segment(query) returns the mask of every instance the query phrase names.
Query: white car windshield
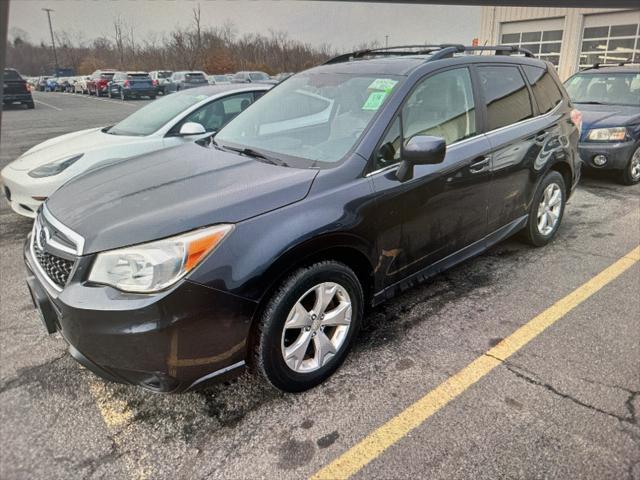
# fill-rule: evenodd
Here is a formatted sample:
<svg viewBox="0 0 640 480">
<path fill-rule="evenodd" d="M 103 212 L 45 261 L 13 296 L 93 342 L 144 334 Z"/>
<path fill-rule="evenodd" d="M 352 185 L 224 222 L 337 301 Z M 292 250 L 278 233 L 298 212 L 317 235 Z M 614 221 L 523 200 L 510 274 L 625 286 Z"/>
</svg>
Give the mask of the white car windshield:
<svg viewBox="0 0 640 480">
<path fill-rule="evenodd" d="M 239 149 L 249 149 L 278 159 L 290 165 L 309 167 L 318 167 L 339 162 L 356 144 L 376 113 L 384 103 L 392 90 L 403 77 L 386 75 L 318 73 L 309 72 L 296 75 L 278 86 L 233 120 L 216 135 L 215 140 L 218 145 Z"/>
<path fill-rule="evenodd" d="M 172 119 L 192 106 L 208 98 L 208 95 L 193 93 L 189 90 L 185 90 L 162 98 L 146 105 L 107 130 L 105 132 L 114 135 L 143 136 L 150 135 L 159 129 Z"/>
</svg>

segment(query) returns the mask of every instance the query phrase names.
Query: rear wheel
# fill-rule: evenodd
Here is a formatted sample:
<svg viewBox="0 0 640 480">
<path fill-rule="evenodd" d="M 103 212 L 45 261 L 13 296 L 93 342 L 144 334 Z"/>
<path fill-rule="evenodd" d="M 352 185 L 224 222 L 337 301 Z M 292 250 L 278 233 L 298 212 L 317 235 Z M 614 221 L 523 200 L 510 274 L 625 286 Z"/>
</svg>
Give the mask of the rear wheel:
<svg viewBox="0 0 640 480">
<path fill-rule="evenodd" d="M 125 101 L 126 100 L 126 96 L 123 90 L 120 90 L 120 97 L 122 101 Z"/>
<path fill-rule="evenodd" d="M 31 102 L 26 104 L 28 109 L 34 109 L 35 107 L 35 106 L 34 102 Z"/>
<path fill-rule="evenodd" d="M 640 145 L 635 150 L 628 162 L 627 165 L 620 175 L 620 181 L 625 185 L 632 185 L 640 182 Z"/>
<path fill-rule="evenodd" d="M 304 391 L 317 385 L 329 377 L 344 361 L 358 332 L 363 312 L 364 295 L 356 274 L 344 264 L 333 261 L 326 261 L 299 269 L 283 282 L 268 302 L 256 331 L 253 352 L 253 363 L 257 372 L 273 385 L 282 390 L 292 392 Z"/>
<path fill-rule="evenodd" d="M 552 171 L 547 174 L 539 185 L 534 196 L 529 215 L 528 221 L 524 231 L 525 237 L 528 243 L 538 247 L 546 245 L 554 238 L 561 223 L 564 211 L 566 200 L 566 191 L 564 179 L 560 173 L 556 171 Z"/>
</svg>

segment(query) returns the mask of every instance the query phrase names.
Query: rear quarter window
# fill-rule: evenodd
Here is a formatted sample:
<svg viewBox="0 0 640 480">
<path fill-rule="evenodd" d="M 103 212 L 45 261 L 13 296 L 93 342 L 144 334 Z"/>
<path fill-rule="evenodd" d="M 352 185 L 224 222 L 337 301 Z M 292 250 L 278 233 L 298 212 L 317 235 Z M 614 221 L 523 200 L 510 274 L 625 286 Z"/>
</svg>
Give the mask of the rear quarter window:
<svg viewBox="0 0 640 480">
<path fill-rule="evenodd" d="M 562 100 L 562 94 L 558 86 L 550 73 L 546 69 L 533 66 L 525 65 L 523 68 L 528 81 L 531 85 L 534 97 L 537 103 L 540 115 L 546 113 L 554 109 Z"/>
<path fill-rule="evenodd" d="M 530 95 L 523 78 L 518 67 L 514 66 L 480 66 L 478 70 L 481 88 L 483 92 L 487 111 L 488 130 L 494 130 L 533 117 L 533 112 Z"/>
</svg>

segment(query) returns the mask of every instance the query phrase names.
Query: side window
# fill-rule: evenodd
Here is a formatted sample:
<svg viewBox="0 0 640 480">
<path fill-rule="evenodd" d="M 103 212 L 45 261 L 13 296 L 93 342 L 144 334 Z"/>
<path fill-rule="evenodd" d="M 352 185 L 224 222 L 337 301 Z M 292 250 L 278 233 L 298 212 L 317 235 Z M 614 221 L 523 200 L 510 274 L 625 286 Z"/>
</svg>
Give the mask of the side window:
<svg viewBox="0 0 640 480">
<path fill-rule="evenodd" d="M 532 88 L 533 94 L 541 114 L 547 113 L 555 108 L 562 100 L 562 95 L 555 81 L 550 73 L 546 69 L 534 66 L 524 65 L 523 68 L 528 81 Z"/>
<path fill-rule="evenodd" d="M 400 161 L 401 144 L 402 140 L 400 124 L 400 118 L 396 117 L 391 126 L 383 138 L 376 152 L 374 162 L 374 171 L 394 164 Z"/>
<path fill-rule="evenodd" d="M 433 75 L 422 81 L 411 94 L 402 110 L 402 118 L 403 138 L 405 143 L 414 136 L 419 135 L 442 137 L 448 145 L 476 134 L 475 113 L 472 85 L 469 70 L 465 68 L 458 68 Z"/>
<path fill-rule="evenodd" d="M 518 67 L 514 66 L 482 66 L 478 68 L 481 87 L 484 93 L 488 119 L 488 129 L 492 130 L 512 124 L 533 117 L 533 112 L 529 93 Z"/>
<path fill-rule="evenodd" d="M 219 130 L 238 114 L 252 103 L 252 94 L 248 92 L 213 101 L 203 106 L 191 113 L 172 129 L 172 132 L 178 132 L 183 124 L 187 122 L 193 122 L 201 124 L 207 132 L 214 132 Z"/>
</svg>

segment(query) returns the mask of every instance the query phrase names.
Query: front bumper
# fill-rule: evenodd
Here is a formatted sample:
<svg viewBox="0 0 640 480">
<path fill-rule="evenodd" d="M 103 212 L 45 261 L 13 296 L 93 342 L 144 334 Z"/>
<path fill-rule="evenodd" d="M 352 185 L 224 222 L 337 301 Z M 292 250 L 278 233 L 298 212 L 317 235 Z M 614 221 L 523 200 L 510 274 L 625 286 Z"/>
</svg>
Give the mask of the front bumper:
<svg viewBox="0 0 640 480">
<path fill-rule="evenodd" d="M 250 323 L 256 307 L 254 302 L 185 280 L 170 290 L 152 295 L 129 294 L 104 286 L 87 285 L 82 279 L 88 272 L 93 259 L 81 256 L 77 261 L 68 283 L 61 292 L 54 291 L 35 265 L 29 249 L 30 236 L 25 246 L 24 257 L 27 269 L 27 281 L 35 303 L 39 305 L 48 331 L 58 331 L 69 345 L 69 351 L 76 360 L 98 375 L 108 380 L 137 385 L 158 392 L 178 392 L 200 385 L 210 380 L 219 380 L 237 372 L 244 366 Z"/>
<path fill-rule="evenodd" d="M 31 218 L 35 218 L 37 212 L 43 201 L 34 199 L 33 197 L 45 198 L 49 196 L 49 192 L 56 189 L 45 185 L 41 185 L 40 192 L 36 194 L 24 185 L 31 179 L 26 171 L 12 169 L 9 165 L 1 171 L 1 178 L 3 186 L 3 191 L 13 211 L 21 215 Z"/>
<path fill-rule="evenodd" d="M 620 170 L 625 168 L 636 147 L 636 141 L 632 141 L 613 143 L 604 143 L 582 142 L 579 145 L 579 153 L 584 165 L 592 169 L 605 170 L 615 169 Z M 608 158 L 606 164 L 602 166 L 598 166 L 594 164 L 593 160 L 596 155 L 604 155 Z"/>
</svg>

